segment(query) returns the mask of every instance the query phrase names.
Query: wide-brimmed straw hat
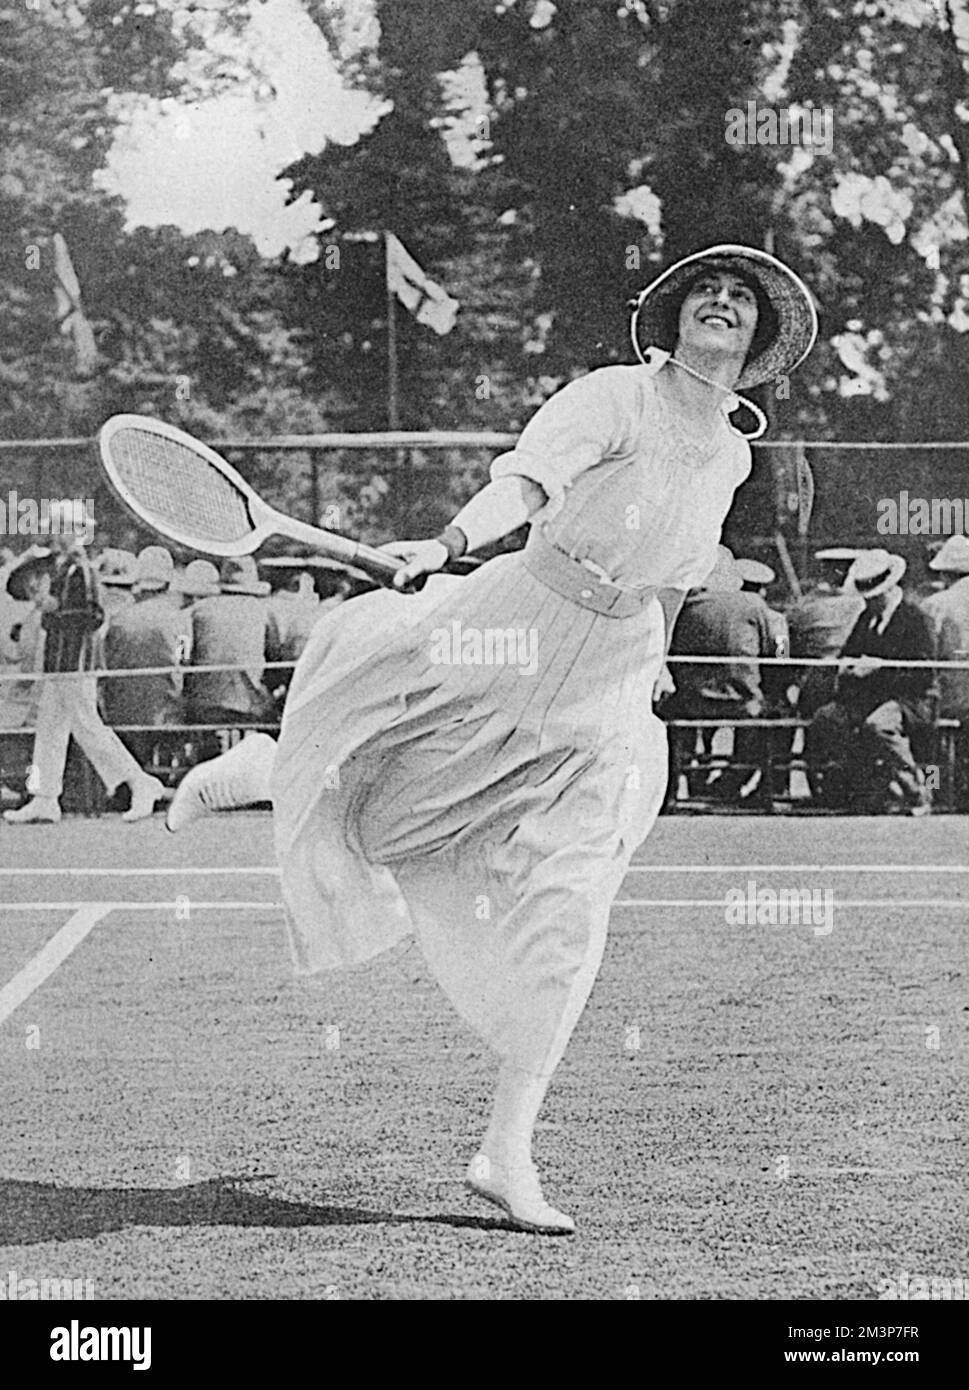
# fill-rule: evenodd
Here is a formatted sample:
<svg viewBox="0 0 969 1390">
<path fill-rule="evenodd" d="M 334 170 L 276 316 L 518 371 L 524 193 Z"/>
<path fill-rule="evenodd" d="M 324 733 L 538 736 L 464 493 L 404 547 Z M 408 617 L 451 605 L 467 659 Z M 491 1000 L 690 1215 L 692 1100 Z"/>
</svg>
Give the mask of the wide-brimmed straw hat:
<svg viewBox="0 0 969 1390">
<path fill-rule="evenodd" d="M 55 561 L 53 552 L 50 548 L 34 545 L 24 552 L 13 564 L 7 574 L 6 583 L 7 592 L 10 597 L 21 602 L 30 601 L 26 588 L 26 580 L 31 575 L 53 568 Z"/>
<path fill-rule="evenodd" d="M 737 389 L 750 388 L 790 373 L 804 360 L 814 343 L 818 329 L 817 315 L 811 295 L 803 281 L 777 258 L 764 251 L 738 244 L 720 244 L 687 256 L 670 267 L 642 291 L 634 302 L 631 331 L 634 348 L 641 361 L 650 347 L 657 347 L 671 353 L 678 333 L 678 318 L 683 297 L 702 270 L 731 272 L 755 283 L 772 311 L 777 324 L 746 363 L 735 385 Z"/>
<path fill-rule="evenodd" d="M 753 558 L 736 558 L 735 567 L 744 585 L 752 585 L 758 587 L 765 586 L 773 583 L 776 577 L 776 572 L 768 565 Z"/>
<path fill-rule="evenodd" d="M 256 563 L 252 556 L 245 555 L 225 559 L 222 563 L 220 574 L 220 585 L 222 594 L 237 594 L 260 597 L 266 596 L 270 591 L 270 583 L 259 579 Z"/>
<path fill-rule="evenodd" d="M 949 536 L 928 564 L 928 568 L 934 571 L 961 574 L 969 574 L 969 538 L 961 534 Z"/>
<path fill-rule="evenodd" d="M 117 588 L 132 588 L 135 582 L 137 573 L 137 559 L 133 552 L 117 548 L 106 548 L 96 560 L 95 570 L 102 586 Z"/>
<path fill-rule="evenodd" d="M 220 593 L 219 571 L 211 561 L 200 559 L 191 561 L 176 584 L 177 591 L 188 596 L 197 598 L 214 596 Z"/>
<path fill-rule="evenodd" d="M 174 577 L 174 561 L 172 555 L 164 546 L 148 546 L 139 553 L 136 564 L 135 588 L 139 592 L 160 592 L 168 590 Z"/>
<path fill-rule="evenodd" d="M 863 548 L 853 547 L 828 547 L 814 552 L 814 559 L 819 562 L 826 563 L 838 563 L 853 562 L 860 554 L 864 553 Z"/>
<path fill-rule="evenodd" d="M 907 566 L 905 558 L 882 549 L 876 549 L 861 553 L 852 564 L 845 581 L 844 592 L 866 599 L 874 597 L 897 585 L 904 574 Z"/>
</svg>

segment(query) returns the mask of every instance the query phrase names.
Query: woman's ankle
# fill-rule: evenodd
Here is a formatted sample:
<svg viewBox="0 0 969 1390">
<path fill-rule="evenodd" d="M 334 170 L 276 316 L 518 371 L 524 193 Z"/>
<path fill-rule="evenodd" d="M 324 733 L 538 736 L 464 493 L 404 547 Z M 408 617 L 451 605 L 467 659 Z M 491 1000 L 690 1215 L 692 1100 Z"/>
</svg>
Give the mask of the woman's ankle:
<svg viewBox="0 0 969 1390">
<path fill-rule="evenodd" d="M 517 1137 L 487 1135 L 482 1142 L 475 1157 L 472 1161 L 472 1167 L 476 1166 L 481 1169 L 481 1175 L 486 1181 L 491 1170 L 503 1172 L 518 1171 L 534 1167 L 530 1144 Z"/>
</svg>

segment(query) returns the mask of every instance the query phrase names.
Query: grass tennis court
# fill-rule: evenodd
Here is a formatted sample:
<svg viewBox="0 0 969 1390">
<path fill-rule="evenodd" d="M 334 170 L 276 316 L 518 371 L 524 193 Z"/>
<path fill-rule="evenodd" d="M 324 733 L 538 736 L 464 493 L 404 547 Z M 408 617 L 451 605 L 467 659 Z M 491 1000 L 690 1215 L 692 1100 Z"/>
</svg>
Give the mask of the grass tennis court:
<svg viewBox="0 0 969 1390">
<path fill-rule="evenodd" d="M 577 1215 L 578 1235 L 556 1240 L 513 1232 L 460 1184 L 484 1121 L 494 1063 L 447 1005 L 412 946 L 355 970 L 300 983 L 290 975 L 267 814 L 249 813 L 209 821 L 176 841 L 155 822 L 123 828 L 114 817 L 0 832 L 0 1033 L 4 1152 L 0 1167 L 0 1276 L 89 1280 L 95 1297 L 421 1299 L 877 1298 L 881 1280 L 897 1275 L 966 1276 L 965 1079 L 969 1054 L 969 829 L 965 820 L 666 817 L 640 852 L 620 894 L 601 977 L 552 1088 L 536 1146 L 550 1199 Z M 822 936 L 810 925 L 728 925 L 723 896 L 757 887 L 833 891 L 833 930 Z"/>
</svg>

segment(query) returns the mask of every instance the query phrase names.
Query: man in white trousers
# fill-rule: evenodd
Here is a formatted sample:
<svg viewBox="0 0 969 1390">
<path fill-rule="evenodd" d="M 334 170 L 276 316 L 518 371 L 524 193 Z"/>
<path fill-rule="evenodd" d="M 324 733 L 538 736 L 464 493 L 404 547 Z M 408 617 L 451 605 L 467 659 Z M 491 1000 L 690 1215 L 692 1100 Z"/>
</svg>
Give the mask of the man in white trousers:
<svg viewBox="0 0 969 1390">
<path fill-rule="evenodd" d="M 44 605 L 44 670 L 50 678 L 43 681 L 39 700 L 32 766 L 28 782 L 31 799 L 18 810 L 5 812 L 4 818 L 9 824 L 52 823 L 60 820 L 60 799 L 69 743 L 72 734 L 110 793 L 125 783 L 131 788 L 131 806 L 122 819 L 133 822 L 150 816 L 164 789 L 160 782 L 144 772 L 113 731 L 102 722 L 97 705 L 97 676 L 99 636 L 104 620 L 97 578 L 83 548 L 90 536 L 91 520 L 75 503 L 61 502 L 50 507 L 51 591 Z M 16 568 L 7 580 L 16 587 Z"/>
</svg>

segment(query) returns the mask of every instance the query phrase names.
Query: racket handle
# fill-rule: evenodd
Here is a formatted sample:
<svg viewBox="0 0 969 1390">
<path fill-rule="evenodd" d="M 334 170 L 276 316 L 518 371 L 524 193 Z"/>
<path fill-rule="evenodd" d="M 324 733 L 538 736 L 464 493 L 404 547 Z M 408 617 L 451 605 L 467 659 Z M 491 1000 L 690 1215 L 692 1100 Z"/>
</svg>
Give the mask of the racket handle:
<svg viewBox="0 0 969 1390">
<path fill-rule="evenodd" d="M 396 587 L 393 582 L 395 574 L 404 566 L 405 561 L 384 551 L 357 542 L 351 563 L 368 574 L 379 583 L 387 587 Z M 399 590 L 401 592 L 418 592 L 423 588 L 427 575 L 422 575 Z"/>
<path fill-rule="evenodd" d="M 393 577 L 403 565 L 404 561 L 383 551 L 359 543 L 359 553 L 354 563 L 378 582 L 388 587 L 393 587 Z M 465 575 L 479 567 L 482 562 L 478 557 L 463 557 L 445 565 L 440 573 Z M 411 593 L 421 592 L 430 576 L 426 573 L 420 575 L 404 587 L 400 592 Z"/>
<path fill-rule="evenodd" d="M 386 551 L 307 524 L 266 508 L 266 515 L 262 523 L 268 534 L 279 534 L 306 545 L 334 561 L 355 567 L 384 587 L 396 587 L 393 583 L 394 577 L 406 562 Z M 421 575 L 398 592 L 417 592 L 423 587 L 427 576 Z"/>
</svg>

